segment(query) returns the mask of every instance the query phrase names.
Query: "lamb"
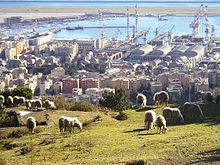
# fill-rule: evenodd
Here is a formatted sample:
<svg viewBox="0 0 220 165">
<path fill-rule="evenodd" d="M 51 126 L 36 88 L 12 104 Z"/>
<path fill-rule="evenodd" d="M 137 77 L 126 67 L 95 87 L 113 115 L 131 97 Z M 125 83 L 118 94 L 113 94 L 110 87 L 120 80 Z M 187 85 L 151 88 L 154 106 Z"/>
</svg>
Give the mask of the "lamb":
<svg viewBox="0 0 220 165">
<path fill-rule="evenodd" d="M 13 107 L 13 97 L 12 96 L 8 96 L 7 100 L 7 104 L 9 107 Z"/>
<path fill-rule="evenodd" d="M 156 124 L 158 129 L 157 128 L 157 133 L 161 133 L 162 130 L 162 134 L 163 132 L 165 134 L 168 130 L 168 128 L 166 126 L 166 121 L 164 117 L 165 116 L 159 115 L 156 120 Z"/>
<path fill-rule="evenodd" d="M 163 115 L 167 121 L 172 122 L 177 122 L 184 123 L 184 119 L 182 114 L 180 110 L 177 108 L 165 107 L 163 110 Z"/>
<path fill-rule="evenodd" d="M 142 106 L 146 106 L 147 101 L 146 96 L 140 93 L 137 95 L 137 99 L 138 105 Z"/>
<path fill-rule="evenodd" d="M 156 93 L 155 92 L 153 99 L 154 104 L 156 105 L 163 104 L 167 105 L 169 101 L 169 96 L 167 92 L 165 91 L 161 91 Z"/>
<path fill-rule="evenodd" d="M 144 119 L 145 124 L 145 128 L 148 130 L 153 129 L 155 127 L 156 117 L 156 113 L 152 110 L 148 110 L 150 111 L 146 111 L 145 114 L 145 121 Z"/>
<path fill-rule="evenodd" d="M 54 110 L 56 109 L 55 103 L 53 101 L 47 100 L 44 102 L 44 105 L 45 109 L 49 109 Z"/>
<path fill-rule="evenodd" d="M 203 120 L 204 118 L 203 112 L 199 105 L 194 103 L 188 102 L 187 102 L 183 105 L 183 109 L 182 113 L 184 117 L 184 119 L 189 121 L 192 120 Z"/>
<path fill-rule="evenodd" d="M 34 132 L 35 127 L 36 129 L 36 121 L 34 117 L 28 117 L 28 118 L 26 122 L 26 126 L 28 130 L 29 128 L 29 132 L 33 134 Z"/>
<path fill-rule="evenodd" d="M 0 95 L 0 104 L 4 104 L 5 100 L 5 97 L 2 95 Z"/>
<path fill-rule="evenodd" d="M 31 108 L 31 101 L 29 100 L 25 100 L 25 105 L 28 110 Z"/>
</svg>

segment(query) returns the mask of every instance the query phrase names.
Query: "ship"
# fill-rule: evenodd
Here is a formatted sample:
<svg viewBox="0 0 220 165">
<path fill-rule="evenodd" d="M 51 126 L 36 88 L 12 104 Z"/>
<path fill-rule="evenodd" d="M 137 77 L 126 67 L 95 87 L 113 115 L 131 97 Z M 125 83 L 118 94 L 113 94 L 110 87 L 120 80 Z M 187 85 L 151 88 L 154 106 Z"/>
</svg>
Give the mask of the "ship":
<svg viewBox="0 0 220 165">
<path fill-rule="evenodd" d="M 49 30 L 49 31 L 53 33 L 57 33 L 61 31 L 61 29 L 57 28 L 53 28 Z"/>
<path fill-rule="evenodd" d="M 80 26 L 75 26 L 77 27 L 66 27 L 66 30 L 82 30 L 84 28 Z"/>
<path fill-rule="evenodd" d="M 168 19 L 163 17 L 164 16 L 158 16 L 158 21 L 168 21 Z"/>
</svg>

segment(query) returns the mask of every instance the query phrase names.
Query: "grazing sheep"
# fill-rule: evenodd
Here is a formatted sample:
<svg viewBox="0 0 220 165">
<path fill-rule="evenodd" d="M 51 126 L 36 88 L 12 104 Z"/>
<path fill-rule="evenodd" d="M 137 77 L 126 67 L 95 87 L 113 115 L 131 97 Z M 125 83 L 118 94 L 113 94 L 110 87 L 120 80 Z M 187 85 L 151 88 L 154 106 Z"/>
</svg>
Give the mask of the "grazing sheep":
<svg viewBox="0 0 220 165">
<path fill-rule="evenodd" d="M 8 96 L 7 100 L 7 104 L 9 107 L 13 107 L 13 97 L 12 96 Z"/>
<path fill-rule="evenodd" d="M 38 99 L 34 100 L 31 100 L 31 107 L 34 109 L 38 108 L 42 108 L 42 101 Z"/>
<path fill-rule="evenodd" d="M 66 117 L 65 116 L 61 116 L 59 119 L 58 126 L 59 124 L 60 133 L 61 133 L 65 131 L 65 126 L 64 121 Z"/>
<path fill-rule="evenodd" d="M 54 110 L 56 109 L 55 103 L 53 101 L 47 100 L 44 102 L 44 105 L 45 109 L 49 109 Z"/>
<path fill-rule="evenodd" d="M 216 100 L 216 104 L 219 104 L 220 102 L 220 95 L 217 95 Z"/>
<path fill-rule="evenodd" d="M 81 122 L 80 122 L 78 118 L 74 117 L 76 118 L 73 118 L 74 121 L 73 130 L 75 126 L 76 127 L 79 129 L 80 129 L 80 132 L 82 130 L 83 126 Z"/>
<path fill-rule="evenodd" d="M 19 96 L 14 96 L 13 98 L 14 106 L 18 106 L 19 102 L 18 99 L 19 101 Z"/>
<path fill-rule="evenodd" d="M 172 122 L 177 122 L 184 123 L 184 119 L 182 114 L 180 110 L 177 108 L 165 107 L 163 110 L 163 115 L 167 121 Z"/>
<path fill-rule="evenodd" d="M 80 122 L 78 118 L 74 117 L 61 117 L 59 121 L 60 123 L 64 125 L 64 132 L 65 132 L 69 131 L 67 132 L 72 133 L 74 131 L 74 127 L 76 127 L 80 129 L 80 131 L 81 131 L 83 127 L 81 122 Z"/>
<path fill-rule="evenodd" d="M 137 102 L 139 106 L 146 106 L 147 100 L 146 96 L 140 93 L 137 95 Z"/>
<path fill-rule="evenodd" d="M 208 103 L 212 103 L 213 101 L 213 94 L 211 92 L 207 92 L 206 94 L 205 92 L 205 101 Z"/>
<path fill-rule="evenodd" d="M 152 110 L 148 110 L 150 111 L 146 111 L 145 114 L 145 121 L 144 119 L 145 124 L 145 128 L 148 130 L 153 129 L 155 127 L 156 117 L 156 113 Z"/>
<path fill-rule="evenodd" d="M 184 117 L 184 119 L 188 121 L 193 120 L 203 120 L 204 118 L 203 112 L 199 105 L 194 103 L 187 102 L 183 105 L 183 109 L 182 113 Z"/>
<path fill-rule="evenodd" d="M 165 91 L 161 91 L 156 93 L 155 92 L 153 99 L 154 104 L 157 105 L 163 104 L 167 105 L 169 101 L 169 96 L 167 92 Z"/>
<path fill-rule="evenodd" d="M 26 98 L 24 97 L 19 97 L 18 100 L 18 104 L 20 105 L 24 105 L 26 100 Z"/>
<path fill-rule="evenodd" d="M 29 100 L 25 100 L 25 105 L 28 110 L 31 108 L 31 101 Z"/>
<path fill-rule="evenodd" d="M 4 104 L 5 100 L 5 99 L 3 95 L 0 95 L 0 104 Z"/>
<path fill-rule="evenodd" d="M 165 116 L 159 115 L 156 120 L 156 124 L 158 129 L 157 128 L 157 133 L 161 133 L 162 130 L 162 134 L 163 132 L 165 134 L 168 130 L 168 128 L 166 126 L 166 121 L 164 117 Z"/>
<path fill-rule="evenodd" d="M 36 128 L 36 121 L 34 117 L 28 117 L 27 121 L 26 122 L 26 123 L 27 130 L 28 128 L 30 133 L 34 133 L 34 129 Z"/>
</svg>

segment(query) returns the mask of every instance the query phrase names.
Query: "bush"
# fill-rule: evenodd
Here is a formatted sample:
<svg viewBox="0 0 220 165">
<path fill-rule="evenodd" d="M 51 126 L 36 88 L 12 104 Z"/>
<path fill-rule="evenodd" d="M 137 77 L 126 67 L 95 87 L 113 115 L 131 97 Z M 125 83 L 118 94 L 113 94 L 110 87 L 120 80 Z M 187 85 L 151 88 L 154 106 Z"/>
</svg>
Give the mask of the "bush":
<svg viewBox="0 0 220 165">
<path fill-rule="evenodd" d="M 20 155 L 23 155 L 28 153 L 32 151 L 33 150 L 33 146 L 26 146 L 20 149 Z"/>
<path fill-rule="evenodd" d="M 0 105 L 0 126 L 1 128 L 3 124 L 7 118 L 7 115 L 5 107 L 2 105 Z"/>
<path fill-rule="evenodd" d="M 128 117 L 127 116 L 124 112 L 120 112 L 117 116 L 114 117 L 115 119 L 120 120 L 127 120 Z"/>
<path fill-rule="evenodd" d="M 113 109 L 113 110 L 121 112 L 122 111 L 127 109 L 131 107 L 131 105 L 128 100 L 128 97 L 124 90 L 120 89 L 116 89 L 115 93 L 111 92 L 105 92 L 103 95 L 103 99 L 100 99 L 99 101 L 100 105 L 104 106 L 105 107 Z"/>
</svg>

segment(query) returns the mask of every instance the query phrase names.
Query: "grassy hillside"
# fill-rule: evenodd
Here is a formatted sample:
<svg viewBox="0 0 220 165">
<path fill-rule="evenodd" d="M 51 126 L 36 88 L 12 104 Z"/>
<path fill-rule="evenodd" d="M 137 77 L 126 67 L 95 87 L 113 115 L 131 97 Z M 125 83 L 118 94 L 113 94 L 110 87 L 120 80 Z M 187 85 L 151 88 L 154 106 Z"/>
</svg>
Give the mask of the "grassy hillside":
<svg viewBox="0 0 220 165">
<path fill-rule="evenodd" d="M 152 130 L 148 131 L 144 130 L 144 110 L 134 111 L 136 110 L 127 110 L 128 119 L 123 121 L 117 121 L 110 116 L 100 112 L 101 120 L 95 122 L 85 127 L 82 132 L 77 131 L 75 134 L 69 135 L 60 135 L 59 131 L 56 125 L 40 128 L 37 133 L 31 136 L 30 135 L 26 135 L 19 138 L 12 138 L 2 139 L 0 143 L 0 157 L 9 164 L 35 164 L 33 165 L 56 164 L 62 165 L 71 164 L 124 164 L 127 162 L 134 160 L 143 160 L 148 164 L 205 164 L 209 163 L 218 164 L 220 163 L 220 108 L 215 105 L 201 105 L 207 117 L 203 123 L 194 123 L 182 125 L 168 126 L 169 129 L 167 134 L 156 134 L 156 130 Z M 57 124 L 58 116 L 63 112 L 59 111 L 51 114 L 53 119 Z M 155 108 L 154 110 L 160 115 L 162 107 L 157 108 L 153 107 L 146 107 L 149 109 Z M 26 153 L 29 148 L 31 151 Z"/>
</svg>

